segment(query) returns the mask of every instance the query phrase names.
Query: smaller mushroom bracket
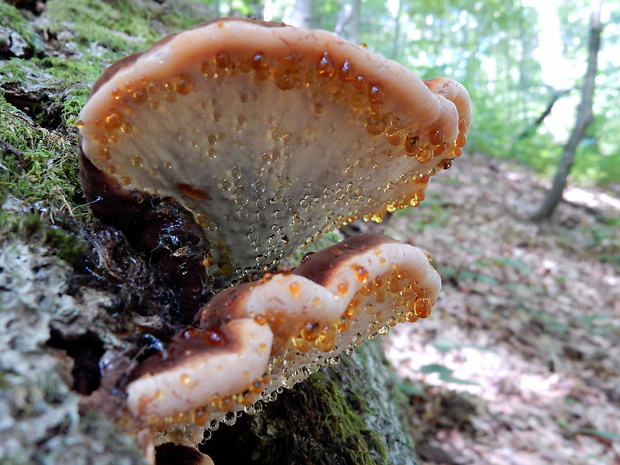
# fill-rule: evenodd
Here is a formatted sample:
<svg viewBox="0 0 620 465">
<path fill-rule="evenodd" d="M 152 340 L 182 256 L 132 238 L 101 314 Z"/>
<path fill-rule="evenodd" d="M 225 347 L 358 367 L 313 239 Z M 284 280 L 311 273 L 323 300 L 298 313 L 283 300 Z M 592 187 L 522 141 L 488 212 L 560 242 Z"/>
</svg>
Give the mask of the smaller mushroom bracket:
<svg viewBox="0 0 620 465">
<path fill-rule="evenodd" d="M 145 423 L 157 429 L 167 429 L 175 425 L 193 425 L 197 428 L 216 428 L 220 421 L 233 424 L 240 412 L 254 413 L 261 402 L 273 400 L 283 388 L 291 388 L 324 365 L 335 362 L 342 352 L 350 352 L 365 341 L 386 333 L 396 324 L 428 317 L 440 291 L 440 279 L 425 253 L 415 247 L 376 235 L 358 235 L 311 255 L 293 271 L 267 275 L 257 281 L 231 287 L 221 292 L 202 309 L 197 318 L 197 325 L 179 333 L 167 349 L 150 358 L 139 367 L 127 388 L 129 412 L 139 425 Z"/>
</svg>

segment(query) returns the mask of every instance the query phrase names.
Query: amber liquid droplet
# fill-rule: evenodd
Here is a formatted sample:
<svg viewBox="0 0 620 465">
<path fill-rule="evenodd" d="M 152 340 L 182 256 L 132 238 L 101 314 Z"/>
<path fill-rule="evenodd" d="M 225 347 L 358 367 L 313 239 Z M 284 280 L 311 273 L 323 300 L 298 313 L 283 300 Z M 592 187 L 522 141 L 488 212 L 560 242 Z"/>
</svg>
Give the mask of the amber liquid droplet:
<svg viewBox="0 0 620 465">
<path fill-rule="evenodd" d="M 440 145 L 443 141 L 443 135 L 441 130 L 439 129 L 434 129 L 429 132 L 429 142 L 434 145 Z"/>
<path fill-rule="evenodd" d="M 335 71 L 335 67 L 333 62 L 331 58 L 327 52 L 325 52 L 320 59 L 317 65 L 317 71 L 319 76 L 328 78 L 333 76 Z"/>
<path fill-rule="evenodd" d="M 290 70 L 278 70 L 274 75 L 274 79 L 277 86 L 282 90 L 290 90 L 295 86 L 296 82 L 296 76 L 294 72 Z"/>
<path fill-rule="evenodd" d="M 459 133 L 459 134 L 456 139 L 455 142 L 456 147 L 461 148 L 465 146 L 466 144 L 466 137 L 463 133 Z"/>
<path fill-rule="evenodd" d="M 138 104 L 144 103 L 147 100 L 148 96 L 147 91 L 143 88 L 141 88 L 134 92 L 132 96 L 134 102 Z"/>
<path fill-rule="evenodd" d="M 289 290 L 292 296 L 297 297 L 298 297 L 301 291 L 301 286 L 299 282 L 293 282 L 289 284 Z"/>
<path fill-rule="evenodd" d="M 216 66 L 220 68 L 225 68 L 229 66 L 230 64 L 230 56 L 228 52 L 221 52 L 217 54 L 216 54 L 214 58 Z"/>
<path fill-rule="evenodd" d="M 418 150 L 419 146 L 419 137 L 411 134 L 407 134 L 405 137 L 403 145 L 405 150 L 408 154 L 412 154 L 416 152 Z"/>
<path fill-rule="evenodd" d="M 431 314 L 432 306 L 432 301 L 428 298 L 417 298 L 414 305 L 414 310 L 416 314 L 419 318 L 427 318 Z"/>
<path fill-rule="evenodd" d="M 452 159 L 444 159 L 438 164 L 438 168 L 445 170 L 449 169 L 452 165 Z"/>
<path fill-rule="evenodd" d="M 339 72 L 339 78 L 342 82 L 347 83 L 353 81 L 355 77 L 351 66 L 349 62 L 345 61 L 342 66 Z"/>
<path fill-rule="evenodd" d="M 311 342 L 316 340 L 321 333 L 321 329 L 318 324 L 307 323 L 303 327 L 300 332 L 301 338 L 307 341 Z"/>
<path fill-rule="evenodd" d="M 381 104 L 383 101 L 383 93 L 381 88 L 377 85 L 371 85 L 369 88 L 368 92 L 368 96 L 371 103 L 377 104 Z"/>
<path fill-rule="evenodd" d="M 191 339 L 195 337 L 199 334 L 199 330 L 195 328 L 191 328 L 186 330 L 181 334 L 181 337 L 184 339 Z"/>
<path fill-rule="evenodd" d="M 459 118 L 458 123 L 458 129 L 460 133 L 464 133 L 465 132 L 467 128 L 467 124 L 464 118 Z"/>
<path fill-rule="evenodd" d="M 360 266 L 354 265 L 353 268 L 355 275 L 356 278 L 359 282 L 364 283 L 368 281 L 369 277 L 369 273 L 367 269 L 362 266 Z"/>
<path fill-rule="evenodd" d="M 429 162 L 433 157 L 433 152 L 426 150 L 422 150 L 416 154 L 416 158 L 418 162 L 423 164 Z"/>
<path fill-rule="evenodd" d="M 190 74 L 181 74 L 175 84 L 175 88 L 176 92 L 182 95 L 186 95 L 190 93 L 193 89 L 193 85 Z"/>
<path fill-rule="evenodd" d="M 266 58 L 264 54 L 260 52 L 256 54 L 255 54 L 253 58 L 252 59 L 252 66 L 254 70 L 259 71 L 267 68 L 268 67 L 268 63 Z"/>
<path fill-rule="evenodd" d="M 317 349 L 323 352 L 328 352 L 334 349 L 336 342 L 336 332 L 329 328 L 327 328 L 316 338 L 315 345 Z"/>
<path fill-rule="evenodd" d="M 105 125 L 107 129 L 112 130 L 116 129 L 120 127 L 123 121 L 121 114 L 118 112 L 113 110 L 110 113 L 105 119 Z"/>
<path fill-rule="evenodd" d="M 202 338 L 204 343 L 211 346 L 222 346 L 227 344 L 227 339 L 225 335 L 219 326 L 215 326 L 205 330 Z"/>
</svg>

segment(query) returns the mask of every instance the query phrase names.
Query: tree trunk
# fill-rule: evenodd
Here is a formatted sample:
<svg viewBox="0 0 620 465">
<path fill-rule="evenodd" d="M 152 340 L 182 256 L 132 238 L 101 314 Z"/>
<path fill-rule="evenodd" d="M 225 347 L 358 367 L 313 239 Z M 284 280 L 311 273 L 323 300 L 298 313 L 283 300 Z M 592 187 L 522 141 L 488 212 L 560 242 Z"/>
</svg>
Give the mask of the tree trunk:
<svg viewBox="0 0 620 465">
<path fill-rule="evenodd" d="M 178 30 L 178 24 L 202 23 L 209 8 L 199 2 L 177 1 L 168 5 L 155 0 L 92 2 L 77 0 L 47 0 L 40 18 L 37 11 L 27 12 L 0 1 L 0 18 L 10 16 L 12 45 L 0 51 L 0 463 L 10 465 L 41 463 L 52 465 L 146 465 L 135 437 L 125 433 L 114 418 L 116 406 L 97 402 L 102 389 L 122 397 L 115 380 L 103 376 L 111 367 L 132 361 L 131 348 L 148 336 L 139 332 L 140 321 L 155 321 L 170 313 L 173 297 L 145 256 L 130 248 L 122 234 L 94 219 L 80 191 L 77 172 L 77 135 L 74 122 L 94 80 L 115 60 L 148 47 L 164 31 Z M 332 463 L 361 464 L 414 464 L 413 446 L 403 421 L 404 407 L 399 390 L 386 363 L 380 345 L 373 342 L 336 366 L 325 367 L 306 381 L 267 406 L 258 415 L 241 417 L 234 427 L 222 426 L 202 448 L 213 455 L 216 465 L 229 463 L 244 464 Z"/>
<path fill-rule="evenodd" d="M 351 0 L 351 3 L 347 2 L 342 5 L 338 15 L 334 31 L 339 35 L 345 38 L 349 41 L 355 44 L 360 44 L 360 28 L 361 0 Z"/>
<path fill-rule="evenodd" d="M 296 0 L 295 5 L 295 9 L 293 15 L 293 25 L 300 27 L 311 28 L 314 26 L 313 21 L 313 0 Z"/>
<path fill-rule="evenodd" d="M 537 130 L 537 129 L 551 112 L 556 102 L 562 97 L 570 92 L 569 88 L 564 90 L 554 90 L 554 91 L 547 105 L 543 111 L 518 137 L 518 140 L 522 140 L 528 137 Z"/>
<path fill-rule="evenodd" d="M 597 59 L 601 44 L 602 27 L 601 22 L 601 16 L 602 0 L 592 0 L 592 6 L 588 52 L 588 62 L 582 90 L 582 98 L 577 110 L 577 115 L 575 125 L 566 144 L 551 187 L 547 192 L 543 202 L 530 217 L 531 221 L 539 222 L 548 221 L 561 201 L 570 171 L 574 162 L 577 148 L 593 119 L 593 99 L 597 69 Z"/>
<path fill-rule="evenodd" d="M 397 8 L 393 17 L 394 29 L 393 39 L 392 46 L 391 55 L 390 59 L 397 60 L 400 52 L 400 46 L 401 24 L 401 16 L 403 8 L 403 1 L 398 0 Z"/>
</svg>

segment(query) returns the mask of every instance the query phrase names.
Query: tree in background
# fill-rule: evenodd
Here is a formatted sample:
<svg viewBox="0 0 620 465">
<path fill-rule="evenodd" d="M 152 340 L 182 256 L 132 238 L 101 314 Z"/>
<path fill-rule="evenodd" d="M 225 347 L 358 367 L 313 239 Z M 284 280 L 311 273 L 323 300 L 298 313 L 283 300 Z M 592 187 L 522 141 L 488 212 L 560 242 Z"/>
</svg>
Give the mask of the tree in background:
<svg viewBox="0 0 620 465">
<path fill-rule="evenodd" d="M 601 18 L 602 0 L 593 0 L 592 3 L 587 68 L 582 89 L 581 101 L 577 109 L 577 115 L 575 125 L 565 146 L 551 187 L 547 192 L 543 202 L 529 218 L 534 221 L 545 221 L 549 220 L 562 199 L 563 192 L 567 184 L 568 176 L 574 163 L 578 145 L 584 139 L 587 129 L 593 121 L 593 103 L 598 56 L 601 46 L 602 25 Z"/>
</svg>

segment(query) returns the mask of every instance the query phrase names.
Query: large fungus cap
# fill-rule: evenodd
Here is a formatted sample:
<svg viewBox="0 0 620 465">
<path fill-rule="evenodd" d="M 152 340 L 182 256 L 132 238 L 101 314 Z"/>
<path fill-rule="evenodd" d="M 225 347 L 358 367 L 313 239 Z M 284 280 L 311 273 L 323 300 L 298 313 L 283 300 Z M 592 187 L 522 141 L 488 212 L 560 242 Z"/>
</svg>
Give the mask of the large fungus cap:
<svg viewBox="0 0 620 465">
<path fill-rule="evenodd" d="M 292 387 L 325 364 L 338 362 L 338 354 L 352 349 L 366 340 L 388 332 L 390 326 L 407 321 L 414 322 L 429 315 L 440 289 L 440 278 L 431 265 L 428 256 L 418 248 L 379 236 L 359 235 L 311 255 L 292 272 L 268 275 L 258 281 L 242 284 L 219 293 L 199 314 L 200 327 L 188 329 L 175 337 L 167 352 L 153 357 L 141 366 L 137 378 L 127 387 L 129 411 L 140 423 L 146 422 L 155 427 L 165 429 L 176 423 L 215 426 L 219 421 L 234 422 L 238 411 L 254 412 L 257 400 L 274 400 L 279 389 Z"/>
<path fill-rule="evenodd" d="M 469 95 L 461 85 L 445 78 L 423 81 L 398 64 L 345 41 L 330 33 L 250 20 L 217 20 L 164 39 L 143 54 L 131 56 L 108 69 L 96 84 L 95 89 L 80 115 L 81 153 L 97 170 L 85 171 L 85 186 L 98 175 L 96 183 L 143 195 L 174 199 L 192 214 L 205 231 L 215 264 L 224 272 L 238 277 L 248 271 L 269 267 L 318 234 L 359 218 L 380 221 L 386 211 L 419 204 L 430 176 L 449 165 L 460 154 L 470 122 Z"/>
</svg>

